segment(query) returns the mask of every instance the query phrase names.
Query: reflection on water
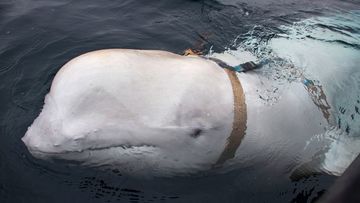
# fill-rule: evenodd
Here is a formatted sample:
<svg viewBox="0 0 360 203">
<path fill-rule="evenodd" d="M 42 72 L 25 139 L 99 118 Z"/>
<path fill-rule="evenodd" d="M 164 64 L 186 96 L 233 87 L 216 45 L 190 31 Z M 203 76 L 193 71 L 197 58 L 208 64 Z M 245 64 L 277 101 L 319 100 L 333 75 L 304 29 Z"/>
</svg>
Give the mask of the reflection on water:
<svg viewBox="0 0 360 203">
<path fill-rule="evenodd" d="M 359 51 L 360 42 L 359 7 L 356 3 L 335 1 L 321 2 L 283 1 L 158 1 L 154 2 L 129 0 L 119 2 L 107 1 L 101 4 L 96 1 L 74 1 L 70 0 L 50 1 L 4 1 L 0 2 L 0 113 L 0 202 L 7 202 L 150 202 L 197 202 L 201 201 L 214 202 L 269 202 L 304 202 L 314 200 L 325 191 L 334 179 L 330 176 L 318 175 L 296 182 L 290 182 L 288 175 L 293 166 L 289 166 L 289 171 L 279 171 L 283 176 L 275 176 L 269 171 L 262 171 L 263 164 L 257 164 L 216 176 L 140 180 L 122 176 L 115 171 L 107 172 L 71 166 L 64 163 L 49 163 L 37 160 L 30 156 L 20 140 L 27 128 L 40 111 L 46 93 L 57 70 L 68 60 L 87 51 L 104 48 L 123 48 L 162 49 L 179 53 L 190 47 L 198 47 L 204 52 L 212 51 L 218 53 L 232 55 L 234 63 L 239 63 L 248 57 L 274 61 L 258 73 L 278 81 L 275 85 L 268 87 L 269 91 L 261 92 L 264 99 L 271 102 L 277 102 L 281 85 L 287 82 L 301 82 L 301 75 L 313 81 L 320 81 L 331 107 L 331 112 L 335 120 L 335 125 L 328 127 L 326 133 L 315 136 L 308 141 L 308 148 L 326 143 L 328 147 L 323 158 L 322 169 L 329 170 L 345 165 L 355 157 L 359 149 L 360 90 Z M 294 74 L 294 68 L 302 74 Z"/>
</svg>

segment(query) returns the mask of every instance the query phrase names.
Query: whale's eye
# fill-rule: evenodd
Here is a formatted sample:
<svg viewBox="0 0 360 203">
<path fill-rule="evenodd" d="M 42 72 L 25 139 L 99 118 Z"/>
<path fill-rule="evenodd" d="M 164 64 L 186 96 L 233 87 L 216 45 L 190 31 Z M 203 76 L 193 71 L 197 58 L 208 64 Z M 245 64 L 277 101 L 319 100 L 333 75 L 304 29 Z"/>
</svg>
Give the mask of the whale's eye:
<svg viewBox="0 0 360 203">
<path fill-rule="evenodd" d="M 203 131 L 203 130 L 199 128 L 195 128 L 197 129 L 194 129 L 190 135 L 191 137 L 196 138 L 200 136 L 200 135 Z"/>
</svg>

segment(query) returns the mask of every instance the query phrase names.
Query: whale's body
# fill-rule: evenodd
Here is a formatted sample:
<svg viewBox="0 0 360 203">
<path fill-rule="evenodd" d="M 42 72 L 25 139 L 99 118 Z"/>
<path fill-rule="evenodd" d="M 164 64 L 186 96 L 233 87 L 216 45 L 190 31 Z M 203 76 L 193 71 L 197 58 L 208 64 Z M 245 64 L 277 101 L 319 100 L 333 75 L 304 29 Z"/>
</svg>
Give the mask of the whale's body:
<svg viewBox="0 0 360 203">
<path fill-rule="evenodd" d="M 41 113 L 28 130 L 23 139 L 29 150 L 34 156 L 42 158 L 53 158 L 80 161 L 83 165 L 113 167 L 125 173 L 162 175 L 189 174 L 212 169 L 227 144 L 227 139 L 233 130 L 234 106 L 233 92 L 230 80 L 224 69 L 213 61 L 195 56 L 182 56 L 163 51 L 154 51 L 111 49 L 87 53 L 72 60 L 62 67 L 55 77 Z M 227 161 L 220 168 L 228 166 L 239 167 L 266 162 L 269 168 L 287 168 L 311 159 L 316 151 L 304 150 L 308 140 L 315 135 L 324 133 L 328 122 L 323 113 L 315 103 L 305 85 L 300 82 L 288 82 L 280 88 L 271 88 L 275 81 L 255 72 L 236 73 L 244 91 L 247 117 L 245 135 L 234 157 L 227 157 Z"/>
</svg>

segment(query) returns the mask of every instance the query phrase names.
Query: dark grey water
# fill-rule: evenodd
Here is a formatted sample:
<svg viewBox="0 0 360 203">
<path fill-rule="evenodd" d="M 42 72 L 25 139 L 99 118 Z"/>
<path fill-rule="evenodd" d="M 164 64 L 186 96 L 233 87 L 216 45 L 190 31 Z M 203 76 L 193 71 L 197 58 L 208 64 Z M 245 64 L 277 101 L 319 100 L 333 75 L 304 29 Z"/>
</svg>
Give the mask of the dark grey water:
<svg viewBox="0 0 360 203">
<path fill-rule="evenodd" d="M 287 26 L 307 18 L 359 11 L 360 5 L 357 1 L 332 1 L 258 0 L 254 1 L 228 0 L 215 1 L 177 0 L 139 1 L 131 0 L 122 1 L 64 0 L 1 0 L 0 6 L 0 202 L 221 202 L 314 202 L 329 186 L 334 181 L 333 177 L 323 175 L 313 177 L 296 182 L 291 182 L 286 175 L 279 177 L 263 174 L 254 173 L 255 168 L 247 168 L 212 177 L 155 178 L 143 180 L 123 176 L 116 171 L 101 171 L 55 163 L 49 163 L 34 159 L 27 151 L 20 139 L 41 109 L 45 95 L 48 91 L 55 74 L 64 63 L 79 54 L 98 49 L 109 48 L 159 49 L 179 53 L 188 48 L 195 48 L 207 53 L 211 49 L 218 53 L 228 49 L 236 49 L 244 43 L 255 53 L 262 52 L 258 44 L 249 44 L 249 35 L 261 41 L 266 41 L 277 35 L 283 34 L 284 30 L 278 27 Z M 360 30 L 349 25 L 341 27 L 334 25 L 325 28 L 359 34 Z M 360 49 L 358 38 L 354 41 L 344 40 L 340 42 L 343 46 L 349 46 L 356 50 Z"/>
</svg>

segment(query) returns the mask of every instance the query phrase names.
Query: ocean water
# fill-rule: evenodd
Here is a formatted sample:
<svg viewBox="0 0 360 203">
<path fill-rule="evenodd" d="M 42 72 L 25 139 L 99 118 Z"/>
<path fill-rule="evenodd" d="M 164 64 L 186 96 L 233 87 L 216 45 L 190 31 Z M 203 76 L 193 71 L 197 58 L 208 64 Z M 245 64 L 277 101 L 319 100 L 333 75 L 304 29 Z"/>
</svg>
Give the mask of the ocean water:
<svg viewBox="0 0 360 203">
<path fill-rule="evenodd" d="M 249 60 L 259 61 L 267 58 L 274 62 L 262 69 L 259 73 L 277 81 L 277 86 L 268 88 L 280 88 L 285 83 L 295 81 L 299 78 L 285 67 L 294 66 L 315 81 L 330 81 L 322 85 L 332 97 L 333 113 L 335 117 L 334 124 L 323 134 L 314 136 L 308 143 L 309 147 L 320 142 L 330 143 L 321 167 L 324 170 L 332 170 L 348 164 L 358 155 L 360 147 L 360 121 L 360 4 L 356 1 L 294 1 L 273 1 L 207 0 L 138 1 L 130 0 L 124 1 L 56 0 L 1 0 L 0 5 L 0 171 L 0 202 L 221 202 L 312 202 L 319 198 L 335 180 L 335 176 L 323 175 L 312 176 L 298 181 L 291 181 L 285 171 L 282 176 L 272 176 L 268 174 L 259 174 L 256 168 L 244 168 L 240 170 L 232 170 L 217 176 L 205 176 L 142 179 L 124 176 L 115 170 L 104 171 L 61 163 L 51 163 L 33 158 L 27 151 L 20 139 L 41 110 L 45 94 L 49 91 L 52 79 L 61 66 L 75 56 L 93 50 L 107 48 L 129 48 L 166 50 L 181 54 L 187 48 L 197 49 L 205 54 L 220 57 L 232 65 Z M 275 102 L 278 95 L 265 93 L 266 97 Z"/>
</svg>

